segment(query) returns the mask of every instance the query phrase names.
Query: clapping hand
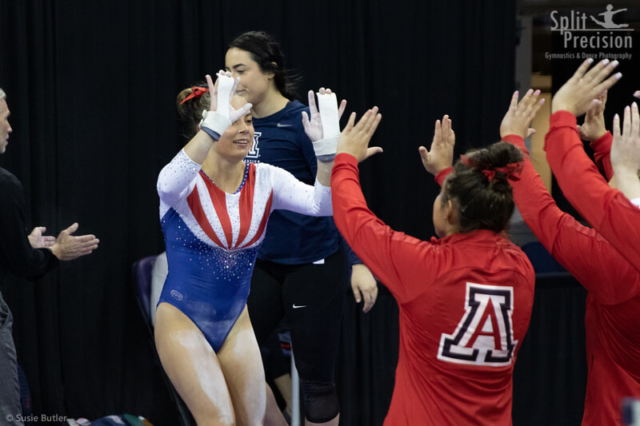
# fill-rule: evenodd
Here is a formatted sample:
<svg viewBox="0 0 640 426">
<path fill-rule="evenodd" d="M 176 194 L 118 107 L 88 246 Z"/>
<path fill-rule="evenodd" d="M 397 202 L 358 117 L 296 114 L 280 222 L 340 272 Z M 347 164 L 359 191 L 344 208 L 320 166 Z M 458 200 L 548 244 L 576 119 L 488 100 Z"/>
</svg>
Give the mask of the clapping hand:
<svg viewBox="0 0 640 426">
<path fill-rule="evenodd" d="M 55 243 L 51 247 L 52 252 L 57 256 L 59 260 L 66 261 L 72 260 L 89 254 L 98 247 L 99 240 L 93 235 L 74 236 L 72 235 L 78 228 L 78 223 L 74 223 L 68 228 L 62 231 L 57 238 Z"/>
<path fill-rule="evenodd" d="M 47 248 L 53 246 L 56 241 L 56 238 L 52 236 L 45 236 L 42 234 L 46 231 L 46 227 L 35 227 L 31 233 L 28 237 L 30 244 L 34 249 L 43 248 Z"/>
</svg>

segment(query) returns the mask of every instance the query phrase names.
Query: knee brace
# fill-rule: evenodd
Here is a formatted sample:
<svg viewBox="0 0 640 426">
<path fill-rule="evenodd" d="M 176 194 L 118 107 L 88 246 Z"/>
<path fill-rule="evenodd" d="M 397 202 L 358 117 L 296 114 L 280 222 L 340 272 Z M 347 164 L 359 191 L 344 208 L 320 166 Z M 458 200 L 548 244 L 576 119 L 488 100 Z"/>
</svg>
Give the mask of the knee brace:
<svg viewBox="0 0 640 426">
<path fill-rule="evenodd" d="M 325 423 L 335 418 L 340 413 L 339 404 L 335 388 L 335 384 L 331 382 L 324 382 L 300 380 L 301 390 L 302 388 L 305 417 L 308 421 L 315 423 Z"/>
</svg>

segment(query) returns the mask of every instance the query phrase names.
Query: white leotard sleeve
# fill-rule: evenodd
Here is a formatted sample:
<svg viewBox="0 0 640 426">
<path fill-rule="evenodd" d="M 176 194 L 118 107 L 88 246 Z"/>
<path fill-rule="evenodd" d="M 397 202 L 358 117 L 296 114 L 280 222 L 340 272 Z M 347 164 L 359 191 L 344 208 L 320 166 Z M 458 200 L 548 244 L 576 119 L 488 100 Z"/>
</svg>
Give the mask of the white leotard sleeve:
<svg viewBox="0 0 640 426">
<path fill-rule="evenodd" d="M 316 180 L 314 186 L 308 185 L 301 182 L 297 179 L 289 172 L 283 169 L 269 165 L 274 194 L 273 203 L 273 209 L 281 209 L 311 216 L 333 216 L 331 197 L 331 188 L 323 186 Z"/>
<path fill-rule="evenodd" d="M 201 168 L 201 165 L 190 159 L 183 149 L 174 157 L 172 161 L 163 168 L 159 175 L 157 185 L 157 190 L 161 200 L 169 206 L 175 206 L 178 201 L 186 197 L 193 185 L 192 185 Z"/>
</svg>

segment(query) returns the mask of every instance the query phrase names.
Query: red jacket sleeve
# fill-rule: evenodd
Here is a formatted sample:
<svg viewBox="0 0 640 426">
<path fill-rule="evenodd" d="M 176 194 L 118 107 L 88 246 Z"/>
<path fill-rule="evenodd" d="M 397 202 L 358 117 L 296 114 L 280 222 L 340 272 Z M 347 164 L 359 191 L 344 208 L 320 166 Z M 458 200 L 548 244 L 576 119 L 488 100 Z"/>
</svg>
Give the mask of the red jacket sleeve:
<svg viewBox="0 0 640 426">
<path fill-rule="evenodd" d="M 336 156 L 331 178 L 332 198 L 335 222 L 338 229 L 354 251 L 378 278 L 385 284 L 400 303 L 408 302 L 425 291 L 438 269 L 438 259 L 430 255 L 433 249 L 432 244 L 393 230 L 376 217 L 368 208 L 360 187 L 358 166 L 355 157 L 344 153 Z M 430 273 L 425 277 L 425 271 Z"/>
<path fill-rule="evenodd" d="M 595 141 L 591 142 L 590 146 L 594 152 L 594 159 L 599 169 L 604 172 L 604 173 L 608 181 L 613 177 L 613 171 L 610 159 L 610 154 L 613 137 L 611 133 L 608 130 L 604 135 Z"/>
<path fill-rule="evenodd" d="M 620 303 L 640 294 L 640 273 L 625 259 L 595 230 L 581 225 L 571 216 L 561 211 L 545 187 L 540 177 L 536 172 L 529 157 L 522 136 L 510 135 L 502 139 L 519 148 L 525 154 L 523 170 L 520 181 L 512 181 L 514 200 L 525 222 L 547 250 L 601 303 L 608 304 Z"/>
<path fill-rule="evenodd" d="M 545 148 L 550 166 L 564 194 L 569 201 L 588 222 L 640 272 L 640 209 L 634 205 L 619 191 L 610 187 L 587 156 L 578 135 L 575 116 L 566 111 L 558 111 L 551 116 L 550 127 L 545 139 Z"/>
</svg>

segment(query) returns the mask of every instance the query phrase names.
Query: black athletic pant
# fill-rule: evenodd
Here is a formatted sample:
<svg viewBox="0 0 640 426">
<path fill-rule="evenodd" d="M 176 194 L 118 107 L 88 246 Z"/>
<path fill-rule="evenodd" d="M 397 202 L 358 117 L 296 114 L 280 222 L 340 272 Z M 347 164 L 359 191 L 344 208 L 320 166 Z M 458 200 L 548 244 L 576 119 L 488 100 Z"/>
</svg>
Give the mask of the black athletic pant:
<svg viewBox="0 0 640 426">
<path fill-rule="evenodd" d="M 290 329 L 292 348 L 297 369 L 301 380 L 321 382 L 333 382 L 342 319 L 346 295 L 350 277 L 350 270 L 344 249 L 340 247 L 337 252 L 326 258 L 322 264 L 284 265 L 266 261 L 257 260 L 252 278 L 250 294 L 248 300 L 248 309 L 254 331 L 260 346 L 266 345 L 269 337 L 284 316 Z"/>
</svg>

